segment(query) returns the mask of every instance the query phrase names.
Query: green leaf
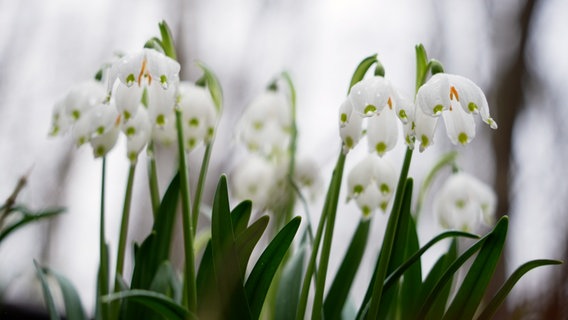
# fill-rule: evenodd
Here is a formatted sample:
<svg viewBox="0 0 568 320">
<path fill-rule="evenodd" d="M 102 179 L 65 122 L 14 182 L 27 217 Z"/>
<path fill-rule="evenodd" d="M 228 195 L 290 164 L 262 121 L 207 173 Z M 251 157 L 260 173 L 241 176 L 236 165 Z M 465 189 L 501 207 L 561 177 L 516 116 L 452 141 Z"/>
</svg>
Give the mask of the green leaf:
<svg viewBox="0 0 568 320">
<path fill-rule="evenodd" d="M 161 44 L 165 54 L 169 57 L 175 60 L 177 60 L 176 50 L 174 44 L 173 37 L 171 31 L 169 27 L 165 21 L 163 21 L 159 23 L 159 26 L 160 32 L 162 39 Z"/>
<path fill-rule="evenodd" d="M 458 242 L 454 238 L 448 250 L 440 259 L 441 260 L 439 270 L 432 270 L 424 283 L 422 293 L 420 296 L 419 305 L 426 299 L 427 289 L 432 288 L 441 277 L 443 272 L 458 256 L 458 251 L 457 247 Z M 453 278 L 451 278 L 440 291 L 436 298 L 432 303 L 430 310 L 427 316 L 427 320 L 437 320 L 442 318 L 448 304 L 452 286 Z M 430 279 L 432 275 L 432 279 Z"/>
<path fill-rule="evenodd" d="M 421 85 L 426 81 L 426 77 L 428 72 L 428 60 L 426 51 L 423 45 L 421 44 L 415 46 L 416 60 L 416 93 Z"/>
<path fill-rule="evenodd" d="M 263 252 L 257 261 L 246 282 L 245 288 L 246 294 L 250 303 L 250 308 L 253 320 L 259 317 L 267 293 L 273 278 L 280 264 L 292 242 L 301 222 L 301 217 L 295 217 L 285 226 L 281 230 L 270 243 Z"/>
<path fill-rule="evenodd" d="M 96 297 L 95 318 L 97 320 L 107 319 L 109 316 L 109 305 L 103 305 L 100 299 L 100 297 L 105 295 L 109 293 L 108 291 L 109 281 L 108 277 L 109 271 L 109 256 L 108 258 L 109 247 L 108 243 L 104 243 L 104 245 L 101 249 L 101 259 L 98 270 L 97 279 Z"/>
<path fill-rule="evenodd" d="M 60 319 L 59 315 L 57 310 L 50 290 L 47 281 L 45 271 L 40 267 L 38 263 L 34 259 L 34 263 L 36 271 L 41 283 L 45 303 L 47 307 L 50 319 L 51 320 L 56 320 Z"/>
<path fill-rule="evenodd" d="M 172 299 L 163 294 L 147 290 L 135 289 L 136 290 L 124 291 L 105 296 L 102 300 L 107 303 L 116 300 L 124 300 L 136 302 L 156 312 L 170 320 L 176 320 L 174 319 L 184 320 L 188 318 L 192 318 L 196 319 L 196 317 L 183 307 Z"/>
<path fill-rule="evenodd" d="M 211 70 L 210 68 L 206 66 L 203 62 L 198 61 L 196 65 L 203 70 L 206 84 L 210 92 L 212 98 L 217 110 L 219 113 L 222 111 L 223 97 L 222 90 L 219 82 L 215 74 Z"/>
<path fill-rule="evenodd" d="M 252 202 L 249 200 L 245 200 L 237 205 L 231 212 L 231 219 L 233 228 L 233 232 L 236 237 L 243 232 L 247 228 L 250 218 L 252 211 Z"/>
<path fill-rule="evenodd" d="M 350 92 L 351 88 L 354 85 L 358 82 L 362 80 L 367 72 L 371 66 L 377 62 L 377 54 L 374 54 L 362 60 L 357 67 L 352 77 L 350 84 L 348 93 Z"/>
<path fill-rule="evenodd" d="M 361 220 L 355 232 L 340 266 L 330 287 L 323 306 L 325 319 L 337 319 L 341 318 L 341 313 L 345 304 L 355 276 L 356 275 L 367 244 L 370 225 L 370 219 Z"/>
<path fill-rule="evenodd" d="M 211 241 L 209 241 L 206 247 L 201 260 L 197 275 L 196 282 L 198 305 L 198 309 L 197 313 L 199 318 L 207 318 L 210 308 L 214 308 L 217 304 L 218 295 L 216 294 L 217 288 L 213 266 L 213 259 Z"/>
<path fill-rule="evenodd" d="M 452 302 L 445 314 L 443 319 L 472 319 L 477 309 L 480 304 L 486 289 L 492 277 L 506 240 L 508 225 L 508 219 L 505 215 L 498 222 L 494 229 L 489 235 L 468 272 L 464 280 Z"/>
<path fill-rule="evenodd" d="M 302 283 L 303 270 L 307 247 L 306 243 L 299 248 L 284 267 L 278 288 L 275 309 L 275 320 L 281 320 L 294 319 L 296 316 L 300 295 L 300 291 Z"/>
<path fill-rule="evenodd" d="M 235 241 L 235 245 L 239 264 L 240 275 L 239 279 L 244 279 L 249 259 L 256 245 L 262 236 L 268 224 L 269 220 L 269 216 L 263 216 L 256 221 L 248 228 L 236 237 Z"/>
<path fill-rule="evenodd" d="M 70 320 L 80 320 L 87 319 L 86 314 L 83 307 L 78 293 L 75 288 L 69 280 L 65 277 L 49 269 L 45 269 L 49 274 L 53 275 L 58 283 L 61 290 L 64 302 L 66 314 L 66 318 Z"/>
<path fill-rule="evenodd" d="M 211 241 L 214 272 L 217 285 L 220 306 L 218 308 L 222 317 L 235 317 L 241 319 L 251 318 L 248 301 L 242 285 L 244 281 L 238 266 L 240 265 L 235 243 L 231 215 L 229 205 L 227 181 L 225 176 L 221 176 L 218 184 L 213 203 L 211 227 L 212 233 Z"/>
<path fill-rule="evenodd" d="M 2 240 L 12 233 L 20 228 L 25 226 L 33 222 L 45 219 L 62 213 L 66 209 L 60 208 L 49 209 L 44 211 L 33 212 L 26 208 L 21 206 L 16 206 L 11 209 L 10 212 L 16 211 L 21 213 L 23 215 L 17 219 L 2 230 L 0 232 L 0 243 L 2 243 Z"/>
<path fill-rule="evenodd" d="M 489 319 L 493 317 L 493 316 L 517 282 L 529 271 L 533 269 L 541 266 L 562 264 L 562 262 L 557 260 L 533 260 L 524 264 L 515 270 L 515 272 L 511 275 L 485 308 L 476 319 Z"/>
<path fill-rule="evenodd" d="M 419 292 L 422 281 L 422 265 L 419 258 L 418 261 L 412 265 L 404 275 L 401 286 L 398 307 L 398 312 L 403 320 L 413 317 L 417 307 L 416 304 L 417 297 L 416 292 Z M 408 260 L 415 252 L 419 251 L 419 241 L 415 223 L 409 211 L 407 229 L 407 244 L 405 252 L 405 260 Z"/>
<path fill-rule="evenodd" d="M 176 302 L 181 303 L 182 293 L 182 284 L 177 274 L 172 265 L 169 261 L 163 261 L 159 267 L 149 288 L 153 292 L 161 293 L 171 298 Z"/>
<path fill-rule="evenodd" d="M 434 303 L 438 297 L 443 291 L 447 283 L 451 281 L 454 275 L 463 264 L 481 248 L 491 234 L 489 234 L 479 240 L 475 243 L 463 253 L 446 269 L 442 275 L 438 280 L 434 286 L 428 287 L 430 291 L 426 294 L 426 298 L 423 303 L 418 314 L 418 319 L 424 319 L 428 314 Z"/>
</svg>

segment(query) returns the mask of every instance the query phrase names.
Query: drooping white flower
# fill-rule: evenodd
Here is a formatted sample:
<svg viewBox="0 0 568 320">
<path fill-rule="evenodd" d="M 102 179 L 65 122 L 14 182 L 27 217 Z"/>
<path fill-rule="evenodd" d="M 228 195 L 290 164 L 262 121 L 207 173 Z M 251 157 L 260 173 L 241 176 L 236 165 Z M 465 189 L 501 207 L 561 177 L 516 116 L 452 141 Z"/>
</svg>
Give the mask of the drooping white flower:
<svg viewBox="0 0 568 320">
<path fill-rule="evenodd" d="M 490 225 L 493 221 L 494 213 L 496 205 L 496 196 L 494 192 L 490 187 L 469 174 L 462 172 L 458 172 L 448 178 L 434 199 L 434 210 L 439 222 L 442 227 L 467 231 L 473 231 L 478 225 L 480 221 Z"/>
<path fill-rule="evenodd" d="M 355 165 L 347 176 L 348 192 L 348 200 L 354 198 L 357 204 L 362 211 L 364 217 L 370 217 L 376 208 L 380 209 L 385 212 L 396 186 L 396 171 L 391 163 L 386 159 L 369 154 Z"/>
<path fill-rule="evenodd" d="M 120 130 L 118 126 L 114 126 L 108 131 L 100 135 L 91 138 L 90 143 L 93 150 L 94 157 L 96 158 L 105 156 L 108 152 L 112 150 L 117 141 Z"/>
<path fill-rule="evenodd" d="M 353 108 L 350 100 L 347 99 L 341 104 L 339 112 L 340 113 L 339 126 L 340 136 L 343 142 L 344 153 L 346 153 L 350 150 L 354 148 L 358 143 L 361 138 L 363 130 L 362 126 L 363 122 L 363 117 L 353 111 Z"/>
<path fill-rule="evenodd" d="M 367 139 L 370 152 L 376 152 L 381 157 L 388 151 L 393 149 L 398 141 L 399 129 L 399 122 L 395 112 L 392 107 L 386 107 L 377 115 L 373 116 L 368 119 L 367 134 Z"/>
<path fill-rule="evenodd" d="M 106 99 L 107 95 L 104 86 L 100 83 L 92 80 L 90 81 L 82 82 L 72 87 L 65 97 L 63 102 L 67 116 L 73 122 L 77 121 L 87 112 L 95 106 L 103 103 Z"/>
<path fill-rule="evenodd" d="M 255 99 L 246 109 L 239 123 L 238 136 L 241 141 L 246 145 L 249 150 L 267 156 L 272 156 L 286 153 L 289 143 L 290 138 L 291 108 L 288 97 L 283 93 L 279 91 L 267 90 Z"/>
<path fill-rule="evenodd" d="M 208 89 L 185 82 L 181 82 L 179 86 L 179 105 L 183 114 L 184 134 L 184 142 L 187 150 L 191 150 L 202 142 L 208 142 L 213 136 L 217 120 L 217 111 Z"/>
<path fill-rule="evenodd" d="M 152 132 L 152 127 L 146 108 L 140 105 L 134 116 L 130 119 L 122 124 L 122 131 L 125 135 L 127 139 L 127 156 L 130 161 L 134 163 L 137 159 L 139 153 L 149 142 Z"/>
<path fill-rule="evenodd" d="M 498 124 L 490 117 L 488 103 L 481 89 L 474 83 L 470 80 L 461 76 L 442 73 L 438 73 L 433 76 L 419 89 L 416 99 L 417 108 L 424 114 L 419 116 L 417 110 L 416 121 L 417 140 L 421 142 L 420 148 L 423 150 L 433 143 L 433 133 L 430 129 L 435 127 L 435 123 L 424 116 L 436 118 L 442 115 L 446 126 L 447 134 L 453 144 L 467 144 L 475 137 L 475 128 L 474 115 L 479 114 L 482 120 L 488 124 L 492 129 L 496 129 Z M 418 137 L 418 131 L 421 131 L 422 135 Z"/>
<path fill-rule="evenodd" d="M 391 82 L 380 76 L 375 76 L 371 77 L 365 78 L 357 83 L 352 87 L 348 96 L 349 100 L 350 100 L 354 110 L 362 116 L 367 117 L 380 113 L 384 108 L 388 106 L 392 107 L 394 97 L 394 93 Z"/>
<path fill-rule="evenodd" d="M 240 199 L 248 199 L 252 201 L 254 205 L 260 208 L 265 208 L 268 204 L 270 200 L 270 196 L 276 179 L 275 172 L 275 168 L 268 160 L 261 156 L 256 154 L 250 153 L 244 160 L 239 163 L 233 171 L 232 178 L 232 190 L 234 190 L 236 197 Z"/>
</svg>

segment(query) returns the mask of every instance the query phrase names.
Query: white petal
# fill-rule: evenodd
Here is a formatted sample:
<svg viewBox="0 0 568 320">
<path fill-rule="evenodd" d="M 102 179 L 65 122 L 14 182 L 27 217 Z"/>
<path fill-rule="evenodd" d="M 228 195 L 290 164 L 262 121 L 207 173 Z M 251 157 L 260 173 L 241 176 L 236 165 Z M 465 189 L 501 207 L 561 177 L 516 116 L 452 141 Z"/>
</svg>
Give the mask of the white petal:
<svg viewBox="0 0 568 320">
<path fill-rule="evenodd" d="M 379 158 L 375 157 L 372 175 L 376 185 L 381 193 L 388 201 L 393 194 L 396 188 L 397 180 L 397 172 L 392 162 L 385 158 Z"/>
<path fill-rule="evenodd" d="M 372 117 L 368 119 L 367 138 L 370 152 L 377 152 L 378 155 L 382 157 L 386 152 L 392 150 L 395 146 L 398 140 L 399 125 L 399 121 L 395 113 L 395 111 L 389 108 L 385 108 L 380 114 Z"/>
<path fill-rule="evenodd" d="M 179 87 L 179 97 L 180 95 L 179 105 L 183 114 L 184 124 L 187 130 L 184 130 L 186 145 L 191 149 L 199 143 L 203 141 L 207 141 L 213 134 L 217 119 L 217 111 L 213 101 L 209 92 L 206 88 L 196 86 L 190 83 L 182 82 Z"/>
<path fill-rule="evenodd" d="M 54 136 L 60 135 L 66 133 L 72 124 L 72 119 L 69 118 L 65 110 L 65 105 L 64 101 L 58 101 L 54 106 L 52 113 L 52 120 L 49 135 Z"/>
<path fill-rule="evenodd" d="M 371 184 L 373 178 L 373 174 L 376 158 L 375 160 L 376 156 L 368 154 L 352 168 L 347 177 L 348 194 L 348 198 L 358 197 L 358 195 L 362 192 Z"/>
<path fill-rule="evenodd" d="M 414 128 L 416 139 L 420 144 L 420 152 L 424 151 L 428 147 L 434 144 L 434 135 L 437 123 L 438 118 L 432 117 L 428 115 L 424 114 L 421 108 L 416 107 L 415 112 L 415 126 Z"/>
<path fill-rule="evenodd" d="M 439 222 L 444 228 L 457 229 L 467 231 L 473 231 L 476 227 L 480 217 L 479 212 L 479 208 L 476 203 L 472 198 L 470 186 L 467 180 L 464 180 L 462 176 L 456 174 L 447 179 L 441 189 L 436 195 L 434 199 L 434 210 Z"/>
<path fill-rule="evenodd" d="M 157 51 L 152 49 L 145 49 L 145 53 L 148 65 L 147 64 L 148 71 L 152 77 L 154 81 L 158 82 L 166 90 L 169 86 L 171 81 L 177 78 L 180 70 L 180 64 L 176 61 Z"/>
<path fill-rule="evenodd" d="M 139 80 L 140 74 L 143 70 L 143 63 L 145 59 L 145 55 L 144 51 L 139 51 L 134 53 L 126 55 L 116 62 L 115 62 L 113 66 L 114 70 L 112 73 L 116 74 L 116 77 L 123 83 L 128 86 L 132 86 Z"/>
<path fill-rule="evenodd" d="M 130 118 L 135 116 L 141 101 L 142 95 L 145 88 L 135 85 L 129 87 L 123 83 L 118 80 L 115 85 L 113 96 L 115 101 L 115 104 L 118 110 L 124 118 L 124 121 L 128 121 Z"/>
<path fill-rule="evenodd" d="M 112 128 L 112 129 L 99 136 L 93 137 L 90 141 L 93 151 L 93 153 L 96 158 L 101 157 L 107 154 L 113 148 L 116 143 L 120 131 L 117 126 Z"/>
<path fill-rule="evenodd" d="M 364 219 L 370 219 L 375 211 L 376 209 L 380 207 L 382 198 L 380 193 L 378 189 L 373 185 L 371 185 L 363 191 L 355 200 L 356 203 L 361 210 Z"/>
<path fill-rule="evenodd" d="M 90 118 L 92 134 L 94 136 L 101 135 L 113 129 L 119 125 L 119 114 L 114 105 L 103 103 L 105 104 L 100 104 L 92 108 L 89 116 Z"/>
<path fill-rule="evenodd" d="M 451 109 L 443 113 L 443 117 L 446 128 L 447 134 L 451 142 L 455 145 L 459 144 L 464 145 L 470 142 L 475 136 L 475 121 L 472 114 L 466 113 L 463 109 L 459 104 L 460 103 L 455 103 Z"/>
<path fill-rule="evenodd" d="M 396 94 L 394 99 L 395 103 L 395 108 L 397 116 L 401 120 L 403 124 L 407 124 L 410 121 L 414 121 L 414 112 L 415 106 L 412 101 L 400 95 Z"/>
<path fill-rule="evenodd" d="M 102 103 L 106 98 L 106 91 L 104 87 L 101 83 L 94 81 L 89 81 L 78 84 L 71 88 L 64 101 L 67 116 L 74 121 L 76 121 L 85 113 L 96 105 Z"/>
<path fill-rule="evenodd" d="M 448 110 L 450 106 L 450 96 L 449 98 L 450 89 L 449 82 L 446 74 L 438 73 L 430 78 L 418 91 L 416 98 L 417 107 L 418 107 L 422 110 L 424 114 L 431 116 L 439 116 L 444 110 Z"/>
<path fill-rule="evenodd" d="M 389 102 L 392 104 L 391 98 L 393 95 L 392 87 L 389 81 L 382 77 L 378 76 L 373 76 L 375 77 L 366 78 L 355 84 L 351 89 L 348 97 L 352 104 L 355 111 L 361 115 L 367 117 L 381 112 Z"/>
<path fill-rule="evenodd" d="M 231 185 L 236 197 L 243 200 L 248 199 L 252 200 L 255 207 L 261 208 L 265 208 L 268 204 L 272 187 L 272 182 L 274 178 L 274 167 L 262 157 L 254 154 L 250 154 L 247 158 L 240 162 L 234 170 L 232 174 Z"/>
<path fill-rule="evenodd" d="M 497 129 L 497 123 L 491 118 L 488 103 L 486 97 L 481 88 L 469 79 L 458 75 L 448 75 L 451 84 L 453 84 L 459 94 L 460 102 L 465 111 L 469 113 L 479 113 L 483 121 L 490 125 L 491 129 Z"/>
<path fill-rule="evenodd" d="M 343 142 L 344 150 L 345 153 L 352 149 L 356 146 L 360 139 L 362 135 L 362 125 L 363 119 L 358 113 L 354 112 L 350 112 L 348 119 L 342 126 L 340 118 L 340 126 L 339 130 L 340 136 Z M 352 108 L 348 99 L 340 106 L 340 115 L 343 109 Z"/>
<path fill-rule="evenodd" d="M 165 126 L 168 119 L 169 119 L 168 115 L 173 114 L 175 104 L 176 100 L 176 90 L 170 89 L 165 91 L 158 83 L 154 83 L 147 87 L 148 93 L 148 113 L 152 122 L 156 125 L 161 126 Z"/>
</svg>

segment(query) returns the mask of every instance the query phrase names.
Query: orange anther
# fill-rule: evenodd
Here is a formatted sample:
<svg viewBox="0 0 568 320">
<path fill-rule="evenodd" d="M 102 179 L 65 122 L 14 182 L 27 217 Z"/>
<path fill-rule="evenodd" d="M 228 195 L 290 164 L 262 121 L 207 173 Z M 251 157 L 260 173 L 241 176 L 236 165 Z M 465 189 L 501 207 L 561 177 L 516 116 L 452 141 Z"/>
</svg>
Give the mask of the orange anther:
<svg viewBox="0 0 568 320">
<path fill-rule="evenodd" d="M 138 85 L 141 86 L 142 77 L 146 74 L 146 70 L 147 60 L 145 57 L 142 62 L 142 64 L 140 72 L 138 78 Z"/>
<path fill-rule="evenodd" d="M 387 103 L 390 109 L 392 110 L 392 101 L 390 97 L 389 96 Z"/>
<path fill-rule="evenodd" d="M 459 101 L 459 95 L 455 87 L 453 86 L 451 86 L 450 89 L 450 99 L 454 99 L 455 97 L 455 100 Z"/>
</svg>

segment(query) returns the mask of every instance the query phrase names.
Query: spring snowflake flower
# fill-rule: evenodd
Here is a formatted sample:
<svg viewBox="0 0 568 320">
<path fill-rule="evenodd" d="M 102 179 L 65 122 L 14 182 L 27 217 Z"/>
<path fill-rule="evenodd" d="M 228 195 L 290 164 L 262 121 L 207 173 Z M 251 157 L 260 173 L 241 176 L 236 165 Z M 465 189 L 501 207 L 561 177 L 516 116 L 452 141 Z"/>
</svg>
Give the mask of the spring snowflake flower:
<svg viewBox="0 0 568 320">
<path fill-rule="evenodd" d="M 140 152 L 146 146 L 150 140 L 152 132 L 152 125 L 145 107 L 139 106 L 138 110 L 132 118 L 122 124 L 121 128 L 127 139 L 127 158 L 133 163 L 135 163 Z"/>
<path fill-rule="evenodd" d="M 288 147 L 290 136 L 291 108 L 289 98 L 282 91 L 266 90 L 251 103 L 245 111 L 239 125 L 239 130 L 238 137 L 247 147 L 251 151 L 267 156 L 273 156 L 285 153 Z"/>
<path fill-rule="evenodd" d="M 135 115 L 145 90 L 147 94 L 148 112 L 152 123 L 161 127 L 165 126 L 168 119 L 168 114 L 172 113 L 176 100 L 177 83 L 179 82 L 179 76 L 180 66 L 178 62 L 153 49 L 144 49 L 140 51 L 126 56 L 113 64 L 111 72 L 111 78 L 110 85 L 115 87 L 114 92 L 118 110 L 120 111 L 126 121 Z M 114 79 L 120 80 L 116 85 Z"/>
<path fill-rule="evenodd" d="M 256 207 L 265 209 L 269 204 L 271 195 L 275 181 L 275 173 L 276 167 L 265 158 L 257 154 L 249 153 L 246 158 L 237 165 L 233 172 L 231 182 L 232 180 L 233 189 L 237 198 L 251 200 Z"/>
<path fill-rule="evenodd" d="M 458 172 L 448 178 L 434 199 L 434 210 L 439 222 L 442 227 L 467 231 L 475 230 L 479 223 L 481 221 L 490 226 L 493 222 L 496 205 L 496 196 L 493 190 L 487 185 L 476 178 L 464 172 Z"/>
<path fill-rule="evenodd" d="M 475 136 L 475 126 L 474 115 L 479 114 L 482 120 L 493 129 L 497 129 L 497 123 L 491 118 L 486 97 L 480 88 L 470 80 L 461 76 L 442 73 L 433 75 L 419 90 L 416 99 L 416 136 L 420 144 L 421 151 L 433 144 L 433 135 L 437 119 L 440 115 L 443 117 L 448 137 L 453 144 L 468 144 Z"/>
<path fill-rule="evenodd" d="M 377 208 L 385 212 L 396 186 L 396 171 L 393 165 L 386 158 L 382 158 L 369 154 L 363 160 L 356 164 L 347 176 L 348 192 L 348 200 L 354 199 L 361 210 L 364 218 L 370 218 Z"/>
<path fill-rule="evenodd" d="M 218 116 L 216 108 L 208 88 L 197 86 L 187 82 L 181 82 L 179 86 L 179 105 L 182 111 L 184 128 L 184 142 L 187 150 L 191 150 L 201 143 L 210 141 L 213 137 Z"/>
</svg>

